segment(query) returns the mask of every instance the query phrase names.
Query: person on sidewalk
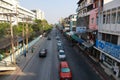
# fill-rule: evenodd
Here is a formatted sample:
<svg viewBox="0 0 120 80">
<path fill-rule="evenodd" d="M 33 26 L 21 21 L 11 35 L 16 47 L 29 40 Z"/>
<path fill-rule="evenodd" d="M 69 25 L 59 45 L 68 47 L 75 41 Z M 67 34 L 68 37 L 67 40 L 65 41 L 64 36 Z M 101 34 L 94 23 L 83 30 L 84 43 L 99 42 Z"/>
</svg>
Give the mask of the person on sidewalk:
<svg viewBox="0 0 120 80">
<path fill-rule="evenodd" d="M 114 71 L 117 78 L 119 75 L 119 67 L 118 66 L 114 66 Z"/>
<path fill-rule="evenodd" d="M 26 57 L 26 53 L 27 53 L 25 49 L 23 53 L 24 57 Z"/>
<path fill-rule="evenodd" d="M 32 47 L 31 50 L 32 54 L 34 51 L 34 47 Z"/>
</svg>

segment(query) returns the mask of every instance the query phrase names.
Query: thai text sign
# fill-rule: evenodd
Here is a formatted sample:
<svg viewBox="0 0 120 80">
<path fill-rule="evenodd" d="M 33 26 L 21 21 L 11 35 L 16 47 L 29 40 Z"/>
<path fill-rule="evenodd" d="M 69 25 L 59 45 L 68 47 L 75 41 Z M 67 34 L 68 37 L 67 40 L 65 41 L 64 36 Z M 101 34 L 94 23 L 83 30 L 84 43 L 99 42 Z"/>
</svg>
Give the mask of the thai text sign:
<svg viewBox="0 0 120 80">
<path fill-rule="evenodd" d="M 120 46 L 115 45 L 104 41 L 96 40 L 96 47 L 107 53 L 112 56 L 120 60 Z"/>
</svg>

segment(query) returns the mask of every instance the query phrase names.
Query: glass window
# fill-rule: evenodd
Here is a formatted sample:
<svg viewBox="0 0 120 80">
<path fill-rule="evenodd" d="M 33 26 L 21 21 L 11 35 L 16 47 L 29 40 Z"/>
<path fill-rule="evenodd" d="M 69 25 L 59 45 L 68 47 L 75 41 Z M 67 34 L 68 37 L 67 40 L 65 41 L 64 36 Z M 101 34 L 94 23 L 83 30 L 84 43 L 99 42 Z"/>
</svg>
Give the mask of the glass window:
<svg viewBox="0 0 120 80">
<path fill-rule="evenodd" d="M 61 71 L 64 72 L 70 72 L 70 69 L 68 68 L 62 68 Z"/>
<path fill-rule="evenodd" d="M 94 21 L 94 18 L 91 18 L 91 22 L 93 25 Z"/>
<path fill-rule="evenodd" d="M 120 6 L 118 9 L 117 21 L 118 24 L 120 24 Z"/>
<path fill-rule="evenodd" d="M 106 20 L 105 22 L 106 18 L 105 20 L 106 16 L 105 11 L 103 14 L 103 24 L 105 24 Z"/>
<path fill-rule="evenodd" d="M 112 43 L 117 45 L 118 40 L 118 36 L 116 35 L 112 35 L 111 42 Z"/>
<path fill-rule="evenodd" d="M 106 24 L 110 24 L 110 11 L 107 12 Z"/>
<path fill-rule="evenodd" d="M 102 34 L 102 40 L 105 41 L 106 37 L 106 36 L 103 32 Z"/>
<path fill-rule="evenodd" d="M 116 16 L 116 9 L 113 9 L 112 12 L 112 19 L 111 17 L 112 24 L 115 24 Z"/>
<path fill-rule="evenodd" d="M 110 34 L 106 34 L 106 42 L 111 42 L 111 35 Z"/>
</svg>

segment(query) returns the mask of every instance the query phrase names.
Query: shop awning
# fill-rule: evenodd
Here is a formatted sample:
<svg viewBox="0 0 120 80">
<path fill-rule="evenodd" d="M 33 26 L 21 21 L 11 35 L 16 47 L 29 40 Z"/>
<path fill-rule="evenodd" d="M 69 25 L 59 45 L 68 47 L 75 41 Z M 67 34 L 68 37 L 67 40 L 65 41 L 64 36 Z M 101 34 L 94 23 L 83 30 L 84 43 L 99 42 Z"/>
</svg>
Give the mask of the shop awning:
<svg viewBox="0 0 120 80">
<path fill-rule="evenodd" d="M 93 46 L 94 45 L 88 42 L 84 42 L 82 43 L 85 47 L 89 48 Z"/>
<path fill-rule="evenodd" d="M 75 35 L 71 35 L 71 37 L 75 40 L 80 43 L 83 43 L 85 41 L 81 39 Z"/>
</svg>

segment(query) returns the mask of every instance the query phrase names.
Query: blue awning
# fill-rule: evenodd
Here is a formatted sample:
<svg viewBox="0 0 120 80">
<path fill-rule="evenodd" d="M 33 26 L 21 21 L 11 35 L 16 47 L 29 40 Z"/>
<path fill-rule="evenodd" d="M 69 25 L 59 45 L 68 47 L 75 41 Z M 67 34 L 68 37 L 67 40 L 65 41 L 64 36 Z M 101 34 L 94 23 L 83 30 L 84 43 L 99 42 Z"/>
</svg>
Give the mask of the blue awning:
<svg viewBox="0 0 120 80">
<path fill-rule="evenodd" d="M 75 40 L 80 43 L 83 43 L 85 41 L 81 39 L 75 35 L 71 35 L 71 37 Z"/>
</svg>

